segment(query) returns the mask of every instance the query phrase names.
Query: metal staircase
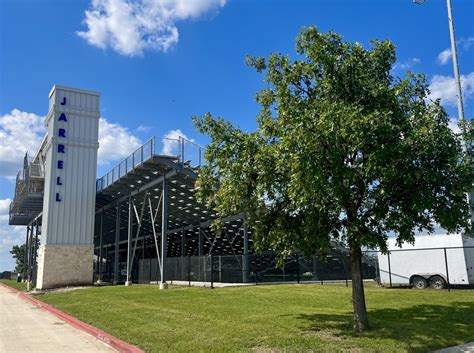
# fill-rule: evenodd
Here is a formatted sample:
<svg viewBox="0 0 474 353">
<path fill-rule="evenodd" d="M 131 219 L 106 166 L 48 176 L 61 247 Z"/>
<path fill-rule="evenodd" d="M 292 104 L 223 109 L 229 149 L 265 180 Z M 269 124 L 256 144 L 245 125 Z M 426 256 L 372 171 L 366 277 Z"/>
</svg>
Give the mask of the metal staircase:
<svg viewBox="0 0 474 353">
<path fill-rule="evenodd" d="M 31 158 L 26 154 L 25 154 L 23 166 L 22 170 L 18 172 L 16 179 L 15 192 L 14 198 L 10 205 L 9 216 L 9 225 L 27 225 L 41 212 L 43 207 L 44 185 L 44 164 L 39 153 L 36 158 Z"/>
</svg>

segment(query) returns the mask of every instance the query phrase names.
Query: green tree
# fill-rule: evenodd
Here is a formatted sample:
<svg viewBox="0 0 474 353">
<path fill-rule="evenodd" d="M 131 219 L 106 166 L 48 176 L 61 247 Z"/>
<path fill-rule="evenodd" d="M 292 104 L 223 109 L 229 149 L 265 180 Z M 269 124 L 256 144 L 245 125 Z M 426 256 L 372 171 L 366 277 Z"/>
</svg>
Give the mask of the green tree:
<svg viewBox="0 0 474 353">
<path fill-rule="evenodd" d="M 11 251 L 10 252 L 13 256 L 16 262 L 15 272 L 21 274 L 23 274 L 26 269 L 25 259 L 26 253 L 26 246 L 27 245 L 24 244 L 20 245 L 15 245 L 13 246 Z"/>
<path fill-rule="evenodd" d="M 396 232 L 398 243 L 414 241 L 415 230 L 423 228 L 432 231 L 436 222 L 452 233 L 468 228 L 469 208 L 465 193 L 471 186 L 472 170 L 467 164 L 461 138 L 450 129 L 448 116 L 438 101 L 430 102 L 425 76 L 409 74 L 403 79 L 393 78 L 390 71 L 395 61 L 395 47 L 390 41 L 373 41 L 369 50 L 358 43 L 345 43 L 339 35 L 331 32 L 324 35 L 313 26 L 302 30 L 296 41 L 297 61 L 277 53 L 267 58 L 251 57 L 246 61 L 260 73 L 265 72 L 266 87 L 255 96 L 261 107 L 255 132 L 245 132 L 220 118 L 215 118 L 209 114 L 193 120 L 199 131 L 209 136 L 211 140 L 205 155 L 207 166 L 202 168 L 197 183 L 197 197 L 222 216 L 243 211 L 247 214 L 249 225 L 254 228 L 253 239 L 257 250 L 272 248 L 278 252 L 281 259 L 296 251 L 308 256 L 328 248 L 332 240 L 344 241 L 350 249 L 354 327 L 358 331 L 367 330 L 368 325 L 361 269 L 361 246 L 376 247 L 387 252 L 387 232 Z M 213 225 L 219 230 L 219 220 Z"/>
</svg>

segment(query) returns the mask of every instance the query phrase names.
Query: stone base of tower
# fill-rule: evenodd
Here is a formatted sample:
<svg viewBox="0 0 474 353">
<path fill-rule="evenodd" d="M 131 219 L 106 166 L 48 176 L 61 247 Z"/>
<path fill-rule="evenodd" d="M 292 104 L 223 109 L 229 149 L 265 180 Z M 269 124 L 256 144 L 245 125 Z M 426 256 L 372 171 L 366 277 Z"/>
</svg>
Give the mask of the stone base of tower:
<svg viewBox="0 0 474 353">
<path fill-rule="evenodd" d="M 38 252 L 38 264 L 36 288 L 40 290 L 67 286 L 86 285 L 91 285 L 93 280 L 93 263 L 94 249 L 93 245 L 41 245 Z"/>
</svg>

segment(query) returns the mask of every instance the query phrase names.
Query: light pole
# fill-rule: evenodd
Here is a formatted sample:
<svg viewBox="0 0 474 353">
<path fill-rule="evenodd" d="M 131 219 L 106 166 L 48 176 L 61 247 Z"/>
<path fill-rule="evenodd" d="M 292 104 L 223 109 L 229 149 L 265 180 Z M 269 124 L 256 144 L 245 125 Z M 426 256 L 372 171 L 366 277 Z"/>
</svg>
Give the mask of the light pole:
<svg viewBox="0 0 474 353">
<path fill-rule="evenodd" d="M 459 122 L 464 120 L 464 112 L 462 96 L 462 91 L 460 78 L 459 73 L 459 68 L 457 56 L 456 42 L 455 37 L 454 24 L 452 15 L 452 11 L 451 0 L 446 0 L 447 6 L 448 18 L 450 34 L 451 46 L 452 57 L 453 63 L 453 67 L 455 82 L 457 93 L 457 102 Z M 414 3 L 419 4 L 423 4 L 426 0 L 413 0 Z"/>
</svg>

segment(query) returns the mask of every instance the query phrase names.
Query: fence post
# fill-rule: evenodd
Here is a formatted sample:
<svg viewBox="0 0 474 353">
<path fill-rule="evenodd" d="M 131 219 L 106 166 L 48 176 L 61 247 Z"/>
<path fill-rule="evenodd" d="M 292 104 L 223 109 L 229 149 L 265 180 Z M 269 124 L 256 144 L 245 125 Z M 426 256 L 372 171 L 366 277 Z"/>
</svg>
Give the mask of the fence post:
<svg viewBox="0 0 474 353">
<path fill-rule="evenodd" d="M 387 254 L 388 256 L 388 263 L 389 279 L 389 285 L 391 289 L 392 287 L 392 282 L 391 269 L 390 252 L 389 250 Z"/>
<path fill-rule="evenodd" d="M 285 274 L 286 274 L 285 272 L 286 262 L 284 262 L 283 265 L 282 273 L 283 277 L 283 282 L 286 282 L 286 278 Z"/>
<path fill-rule="evenodd" d="M 211 289 L 213 289 L 213 257 L 214 256 L 210 255 L 210 275 L 211 285 Z"/>
<path fill-rule="evenodd" d="M 321 276 L 320 281 L 321 281 L 321 285 L 325 284 L 324 283 L 323 279 L 324 271 L 320 271 Z M 319 261 L 319 256 L 318 259 Z M 321 262 L 320 263 L 321 265 Z"/>
<path fill-rule="evenodd" d="M 220 254 L 218 258 L 219 260 L 219 282 L 222 282 L 222 261 L 221 256 Z"/>
<path fill-rule="evenodd" d="M 347 262 L 346 257 L 343 256 L 345 255 L 341 255 L 342 259 L 343 259 L 343 263 L 345 274 L 345 282 L 347 288 L 348 286 L 348 279 Z"/>
<path fill-rule="evenodd" d="M 447 251 L 445 247 L 444 250 L 445 264 L 446 272 L 447 284 L 448 292 L 450 292 L 450 288 L 449 273 L 447 257 Z"/>
<path fill-rule="evenodd" d="M 191 257 L 192 256 L 188 255 L 188 285 L 190 288 L 191 284 Z"/>
<path fill-rule="evenodd" d="M 378 256 L 378 252 L 376 252 L 377 260 L 375 263 L 376 269 L 376 278 L 378 278 L 378 285 L 381 285 L 380 269 L 379 267 Z"/>
<path fill-rule="evenodd" d="M 257 286 L 258 284 L 258 274 L 260 271 L 260 266 L 261 256 L 260 254 L 256 256 L 256 261 L 258 265 L 255 273 L 255 282 Z M 258 263 L 257 261 L 258 258 Z"/>
<path fill-rule="evenodd" d="M 299 259 L 299 255 L 300 254 L 296 253 L 296 257 L 297 269 L 297 282 L 299 285 L 300 281 L 300 270 Z"/>
</svg>

